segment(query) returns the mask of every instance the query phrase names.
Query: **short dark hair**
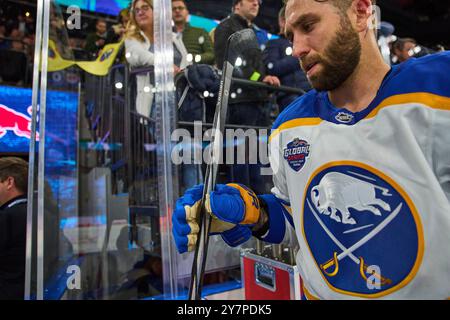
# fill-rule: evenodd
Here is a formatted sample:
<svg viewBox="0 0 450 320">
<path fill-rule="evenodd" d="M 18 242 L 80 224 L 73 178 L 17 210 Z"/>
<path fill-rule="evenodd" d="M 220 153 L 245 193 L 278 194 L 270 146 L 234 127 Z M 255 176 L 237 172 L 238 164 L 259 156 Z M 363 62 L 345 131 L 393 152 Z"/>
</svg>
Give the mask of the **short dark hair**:
<svg viewBox="0 0 450 320">
<path fill-rule="evenodd" d="M 233 0 L 232 5 L 233 9 L 234 7 L 235 6 L 239 3 L 243 1 L 244 0 Z M 263 0 L 259 0 L 259 4 L 261 5 L 262 1 Z"/>
<path fill-rule="evenodd" d="M 404 48 L 406 43 L 410 42 L 416 45 L 417 45 L 417 41 L 415 39 L 411 38 L 399 38 L 394 42 L 392 43 L 392 47 L 395 51 L 396 50 L 402 51 Z"/>
<path fill-rule="evenodd" d="M 24 160 L 20 158 L 16 157 L 5 157 L 0 159 L 0 182 L 4 182 L 9 176 L 14 178 L 16 188 L 21 192 L 26 193 L 28 189 L 28 163 Z"/>
<path fill-rule="evenodd" d="M 183 2 L 186 7 L 187 7 L 187 4 L 185 0 L 172 0 L 172 2 L 179 1 Z"/>
</svg>

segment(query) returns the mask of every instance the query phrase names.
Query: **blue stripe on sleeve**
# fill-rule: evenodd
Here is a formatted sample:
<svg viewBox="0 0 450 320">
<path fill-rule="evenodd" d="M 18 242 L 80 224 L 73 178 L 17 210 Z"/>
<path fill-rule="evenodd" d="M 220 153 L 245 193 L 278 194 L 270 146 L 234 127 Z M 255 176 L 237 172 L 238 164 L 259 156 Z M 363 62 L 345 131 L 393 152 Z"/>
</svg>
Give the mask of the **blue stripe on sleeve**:
<svg viewBox="0 0 450 320">
<path fill-rule="evenodd" d="M 271 243 L 281 243 L 284 238 L 285 234 L 286 227 L 285 220 L 285 213 L 286 211 L 277 198 L 273 195 L 262 195 L 258 196 L 266 203 L 268 209 L 269 221 L 269 230 L 266 236 L 260 240 L 262 240 Z"/>
</svg>

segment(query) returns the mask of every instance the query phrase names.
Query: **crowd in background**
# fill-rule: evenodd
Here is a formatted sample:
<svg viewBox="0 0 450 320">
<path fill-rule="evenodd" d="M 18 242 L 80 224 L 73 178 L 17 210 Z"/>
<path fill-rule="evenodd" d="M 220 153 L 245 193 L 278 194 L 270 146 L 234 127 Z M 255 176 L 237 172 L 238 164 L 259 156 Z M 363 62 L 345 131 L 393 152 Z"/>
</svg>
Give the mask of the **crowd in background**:
<svg viewBox="0 0 450 320">
<path fill-rule="evenodd" d="M 88 24 L 84 23 L 82 32 L 69 33 L 67 46 L 61 46 L 62 55 L 68 55 L 73 57 L 77 60 L 95 60 L 99 52 L 106 44 L 117 42 L 123 37 L 130 18 L 130 12 L 127 8 L 119 12 L 116 23 L 111 22 L 113 18 L 90 19 Z M 20 6 L 13 2 L 4 1 L 0 6 L 0 49 L 24 53 L 29 64 L 32 67 L 34 52 L 35 32 L 35 6 Z M 214 40 L 214 31 L 209 35 L 190 26 L 188 22 L 188 12 L 187 3 L 183 1 L 181 8 L 179 4 L 173 6 L 174 31 L 178 34 L 182 33 L 183 42 L 192 56 L 192 63 L 212 64 L 217 63 L 214 58 L 214 52 L 212 44 Z M 401 62 L 412 56 L 410 50 L 419 44 L 411 38 L 398 39 L 398 40 L 391 44 L 393 63 Z M 65 22 L 61 14 L 56 14 L 55 10 L 52 10 L 50 34 L 54 39 L 67 38 L 67 31 L 65 27 Z M 266 32 L 255 25 L 251 24 L 261 44 L 265 46 L 268 40 Z M 442 50 L 444 47 L 437 47 L 433 50 Z M 198 39 L 202 39 L 200 49 Z M 199 49 L 205 51 L 199 53 Z M 15 84 L 24 85 L 20 82 Z"/>
</svg>

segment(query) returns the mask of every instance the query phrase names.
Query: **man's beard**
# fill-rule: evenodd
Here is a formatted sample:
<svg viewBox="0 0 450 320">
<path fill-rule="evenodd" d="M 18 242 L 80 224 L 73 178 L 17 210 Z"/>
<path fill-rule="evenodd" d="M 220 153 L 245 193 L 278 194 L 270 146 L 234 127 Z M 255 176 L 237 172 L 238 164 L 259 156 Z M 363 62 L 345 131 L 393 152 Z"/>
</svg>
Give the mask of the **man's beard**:
<svg viewBox="0 0 450 320">
<path fill-rule="evenodd" d="M 357 33 L 353 28 L 350 21 L 347 16 L 342 16 L 339 29 L 325 50 L 324 55 L 317 55 L 306 58 L 302 63 L 302 68 L 315 62 L 321 64 L 322 70 L 307 78 L 312 86 L 318 91 L 331 91 L 341 86 L 353 73 L 360 61 L 361 55 L 361 45 L 359 37 Z"/>
</svg>

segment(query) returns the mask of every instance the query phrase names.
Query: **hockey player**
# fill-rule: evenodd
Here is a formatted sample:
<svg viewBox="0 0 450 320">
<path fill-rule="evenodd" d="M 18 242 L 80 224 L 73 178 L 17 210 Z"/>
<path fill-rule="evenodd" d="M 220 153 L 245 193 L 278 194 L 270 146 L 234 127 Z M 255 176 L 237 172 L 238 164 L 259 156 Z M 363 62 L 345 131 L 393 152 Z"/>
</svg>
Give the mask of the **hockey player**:
<svg viewBox="0 0 450 320">
<path fill-rule="evenodd" d="M 304 284 L 303 291 L 307 299 L 375 299 L 444 299 L 450 297 L 450 179 L 450 53 L 446 52 L 408 61 L 392 68 L 385 63 L 377 47 L 375 32 L 371 26 L 373 0 L 288 0 L 286 10 L 286 33 L 293 43 L 293 55 L 298 58 L 312 85 L 315 89 L 293 102 L 276 120 L 269 142 L 271 167 L 274 173 L 272 194 L 258 196 L 246 187 L 234 184 L 220 185 L 209 196 L 206 206 L 213 215 L 212 232 L 219 233 L 229 245 L 241 244 L 253 235 L 267 242 L 281 243 L 290 224 L 294 227 L 300 247 L 296 259 Z M 192 250 L 196 242 L 198 229 L 196 213 L 203 186 L 196 186 L 178 200 L 173 216 L 173 233 L 180 252 Z"/>
</svg>

